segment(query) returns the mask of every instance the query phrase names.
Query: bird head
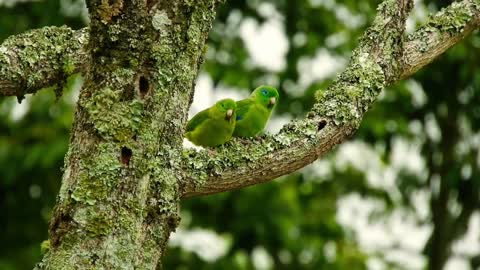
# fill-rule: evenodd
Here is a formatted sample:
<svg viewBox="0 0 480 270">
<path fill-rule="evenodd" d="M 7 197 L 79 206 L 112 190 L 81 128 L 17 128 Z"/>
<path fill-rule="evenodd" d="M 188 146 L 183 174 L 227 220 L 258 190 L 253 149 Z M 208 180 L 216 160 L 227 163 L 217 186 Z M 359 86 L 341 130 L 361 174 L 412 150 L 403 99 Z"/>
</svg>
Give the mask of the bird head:
<svg viewBox="0 0 480 270">
<path fill-rule="evenodd" d="M 266 107 L 270 109 L 273 109 L 277 103 L 279 98 L 279 94 L 276 88 L 269 86 L 263 85 L 258 87 L 253 91 L 251 96 L 257 101 L 259 102 Z"/>
<path fill-rule="evenodd" d="M 216 104 L 217 109 L 225 116 L 225 120 L 235 119 L 236 103 L 234 100 L 230 99 L 221 99 L 223 100 L 219 100 Z"/>
</svg>

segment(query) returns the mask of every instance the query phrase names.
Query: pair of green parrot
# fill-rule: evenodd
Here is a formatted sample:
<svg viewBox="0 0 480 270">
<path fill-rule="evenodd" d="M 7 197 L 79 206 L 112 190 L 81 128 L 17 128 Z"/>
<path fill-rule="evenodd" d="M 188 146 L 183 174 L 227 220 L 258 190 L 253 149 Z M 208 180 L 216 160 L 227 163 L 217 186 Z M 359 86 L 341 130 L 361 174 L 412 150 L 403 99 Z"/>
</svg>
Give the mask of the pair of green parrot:
<svg viewBox="0 0 480 270">
<path fill-rule="evenodd" d="M 277 90 L 273 87 L 264 85 L 257 88 L 253 91 L 249 98 L 244 99 L 237 102 L 231 99 L 223 99 L 218 101 L 213 106 L 202 111 L 197 114 L 187 123 L 185 137 L 196 145 L 212 147 L 220 145 L 230 140 L 232 136 L 237 137 L 252 137 L 258 134 L 264 129 L 273 109 L 278 101 L 279 95 Z"/>
</svg>

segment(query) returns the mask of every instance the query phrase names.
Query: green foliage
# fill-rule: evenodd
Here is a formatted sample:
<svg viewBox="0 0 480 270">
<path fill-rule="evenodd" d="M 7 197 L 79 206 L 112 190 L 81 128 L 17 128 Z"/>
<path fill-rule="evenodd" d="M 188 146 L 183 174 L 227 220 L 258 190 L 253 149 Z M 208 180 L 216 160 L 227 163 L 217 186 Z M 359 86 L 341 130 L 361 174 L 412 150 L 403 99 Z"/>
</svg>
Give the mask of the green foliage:
<svg viewBox="0 0 480 270">
<path fill-rule="evenodd" d="M 3 232 L 0 238 L 3 243 L 0 253 L 0 269 L 31 269 L 33 264 L 40 259 L 40 243 L 47 238 L 47 228 L 51 213 L 60 184 L 63 159 L 68 147 L 68 136 L 73 117 L 73 108 L 69 91 L 57 102 L 54 92 L 50 90 L 43 90 L 33 97 L 22 102 L 29 104 L 28 112 L 19 120 L 14 119 L 12 111 L 14 107 L 18 107 L 14 98 L 0 98 L 0 167 L 0 228 Z"/>
<path fill-rule="evenodd" d="M 424 174 L 416 174 L 402 168 L 394 180 L 401 197 L 394 197 L 391 190 L 373 186 L 368 180 L 367 172 L 360 168 L 335 166 L 336 152 L 323 159 L 331 165 L 331 174 L 319 176 L 308 169 L 266 184 L 208 197 L 188 199 L 182 203 L 183 229 L 203 228 L 210 229 L 226 237 L 230 243 L 225 255 L 214 262 L 207 262 L 197 255 L 179 247 L 171 248 L 164 259 L 164 269 L 253 269 L 252 254 L 261 247 L 272 259 L 273 269 L 366 269 L 366 262 L 372 256 L 357 243 L 355 233 L 338 221 L 339 200 L 347 194 L 358 194 L 364 198 L 373 198 L 386 207 L 378 215 L 385 216 L 396 209 L 408 209 L 411 213 L 415 211 L 414 195 L 420 191 L 430 192 L 432 186 L 443 187 L 444 197 L 432 193 L 427 216 L 419 219 L 419 223 L 431 224 L 433 228 L 447 226 L 448 234 L 433 230 L 424 252 L 430 260 L 437 260 L 438 248 L 450 249 L 453 240 L 464 234 L 472 212 L 478 210 L 480 185 L 479 150 L 475 143 L 480 125 L 480 38 L 477 32 L 411 78 L 380 93 L 380 100 L 367 112 L 355 137 L 374 149 L 385 167 L 395 164 L 392 156 L 395 140 L 401 138 L 420 147 L 420 154 L 426 166 Z M 314 57 L 320 48 L 325 48 L 330 54 L 346 59 L 350 57 L 358 39 L 372 19 L 379 1 L 340 1 L 331 7 L 326 1 L 249 0 L 245 1 L 229 1 L 219 9 L 217 20 L 212 30 L 203 68 L 212 78 L 214 83 L 250 89 L 265 83 L 276 85 L 282 98 L 276 109 L 276 114 L 302 117 L 313 105 L 315 98 L 323 99 L 323 91 L 334 78 L 334 73 L 304 86 L 297 84 L 302 75 L 298 68 L 302 59 Z M 52 90 L 42 91 L 27 99 L 28 109 L 23 117 L 13 117 L 14 108 L 19 108 L 14 98 L 0 98 L 0 232 L 0 269 L 31 269 L 47 245 L 41 243 L 46 240 L 48 223 L 60 184 L 64 157 L 68 144 L 68 135 L 73 116 L 72 89 L 57 101 Z M 266 3 L 277 10 L 289 44 L 285 68 L 276 72 L 254 64 L 237 30 L 244 19 L 253 19 L 261 25 L 276 15 L 264 15 L 258 5 Z M 0 41 L 15 33 L 44 26 L 66 24 L 77 29 L 83 25 L 79 18 L 69 18 L 60 13 L 60 2 L 48 0 L 18 4 L 11 8 L 0 7 Z M 122 141 L 139 129 L 133 118 L 126 122 L 112 111 L 122 111 L 122 99 L 114 89 L 104 89 L 91 102 L 106 102 L 106 111 L 98 111 L 98 106 L 87 104 L 95 126 L 103 136 L 111 136 Z M 379 78 L 378 69 L 367 62 L 357 64 L 347 75 L 360 85 L 347 93 L 338 93 L 340 103 L 317 108 L 327 114 L 340 110 L 340 121 L 355 119 L 360 112 L 352 112 L 344 101 L 368 90 L 375 97 L 384 82 L 369 86 L 370 78 Z M 260 145 L 253 153 L 242 153 L 241 142 L 230 142 L 238 148 L 239 158 L 228 162 L 248 163 L 248 158 L 271 151 L 271 144 Z M 86 194 L 78 190 L 78 200 L 87 203 L 108 196 L 108 189 L 98 188 L 98 194 Z M 470 14 L 462 13 L 448 21 L 445 31 L 455 31 Z M 157 43 L 152 50 L 158 50 L 157 58 L 171 63 L 172 51 L 164 52 Z M 103 121 L 119 121 L 122 127 L 118 130 L 103 130 Z M 189 164 L 193 168 L 217 168 L 219 160 L 211 159 L 208 164 Z M 154 22 L 160 29 L 171 23 L 158 13 Z M 445 2 L 430 0 L 423 3 L 433 10 L 442 7 Z M 273 138 L 287 148 L 291 139 L 289 134 Z M 65 62 L 63 68 L 68 75 L 73 69 L 73 63 Z M 199 29 L 189 29 L 188 38 L 197 38 Z M 105 160 L 111 160 L 112 151 L 105 144 Z M 133 115 L 141 114 L 144 104 L 137 104 L 138 112 L 124 112 Z M 118 76 L 135 76 L 126 70 L 118 70 Z M 440 22 L 431 17 L 427 27 L 437 26 Z M 92 169 L 88 173 L 95 174 L 94 161 L 83 165 Z M 449 204 L 460 205 L 460 214 L 453 211 Z M 101 226 L 102 230 L 90 232 L 97 235 L 110 230 Z M 300 128 L 293 124 L 285 127 L 293 132 Z M 439 131 L 439 137 L 430 131 L 433 124 Z M 444 218 L 431 221 L 434 214 Z M 68 82 L 74 85 L 75 77 Z"/>
<path fill-rule="evenodd" d="M 248 257 L 257 246 L 263 246 L 273 258 L 278 268 L 287 269 L 345 269 L 346 265 L 352 267 L 347 269 L 362 269 L 365 256 L 352 241 L 346 239 L 348 234 L 336 220 L 336 203 L 340 195 L 346 191 L 342 183 L 331 181 L 311 181 L 306 179 L 300 174 L 294 174 L 288 177 L 282 178 L 275 182 L 248 188 L 226 194 L 219 194 L 206 198 L 190 199 L 185 201 L 182 206 L 193 215 L 190 226 L 194 227 L 210 228 L 219 233 L 229 235 L 233 240 L 233 245 L 227 255 L 214 264 L 209 265 L 179 249 L 172 250 L 167 255 L 164 266 L 168 269 L 241 269 L 253 269 L 252 263 Z M 327 244 L 336 248 L 336 259 L 327 256 L 323 247 Z M 237 258 L 247 256 L 246 262 Z M 198 216 L 194 213 L 203 213 Z"/>
</svg>

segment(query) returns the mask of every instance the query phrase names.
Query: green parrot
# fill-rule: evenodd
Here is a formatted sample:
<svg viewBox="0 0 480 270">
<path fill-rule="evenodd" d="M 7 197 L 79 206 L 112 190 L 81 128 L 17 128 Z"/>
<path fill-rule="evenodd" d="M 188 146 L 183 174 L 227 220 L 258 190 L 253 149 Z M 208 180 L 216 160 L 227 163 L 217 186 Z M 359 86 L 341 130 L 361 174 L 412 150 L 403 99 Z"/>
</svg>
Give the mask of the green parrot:
<svg viewBox="0 0 480 270">
<path fill-rule="evenodd" d="M 229 99 L 218 100 L 215 105 L 198 113 L 187 123 L 185 137 L 190 141 L 196 145 L 203 146 L 208 146 L 212 147 L 220 145 L 231 139 L 235 127 L 236 119 L 236 104 L 234 100 Z"/>
<path fill-rule="evenodd" d="M 248 98 L 237 102 L 236 120 L 236 124 L 233 136 L 236 137 L 252 137 L 258 134 L 264 129 L 273 109 L 277 103 L 279 96 L 278 92 L 274 87 L 263 85 L 256 88 Z"/>
</svg>

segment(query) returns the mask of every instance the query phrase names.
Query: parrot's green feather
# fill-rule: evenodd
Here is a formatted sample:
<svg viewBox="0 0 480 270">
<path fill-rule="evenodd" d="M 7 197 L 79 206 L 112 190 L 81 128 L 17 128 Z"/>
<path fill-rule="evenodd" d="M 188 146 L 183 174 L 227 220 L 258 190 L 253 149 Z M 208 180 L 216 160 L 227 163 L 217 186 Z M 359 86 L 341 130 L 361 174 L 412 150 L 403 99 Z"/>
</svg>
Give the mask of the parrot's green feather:
<svg viewBox="0 0 480 270">
<path fill-rule="evenodd" d="M 278 91 L 274 88 L 269 86 L 260 86 L 254 90 L 249 98 L 237 102 L 237 122 L 233 136 L 238 137 L 252 137 L 263 131 L 274 107 L 275 107 L 279 97 Z M 272 105 L 272 98 L 274 102 Z"/>
<path fill-rule="evenodd" d="M 187 124 L 186 128 L 186 132 L 192 131 L 193 130 L 200 125 L 206 120 L 208 119 L 209 108 L 204 110 L 196 114 Z"/>
<path fill-rule="evenodd" d="M 225 99 L 219 101 L 213 106 L 198 113 L 187 123 L 185 137 L 193 143 L 202 146 L 217 146 L 229 141 L 235 128 L 236 118 L 236 103 L 231 99 Z"/>
<path fill-rule="evenodd" d="M 237 116 L 237 120 L 241 120 L 245 115 L 248 111 L 248 108 L 255 103 L 254 102 L 254 101 L 250 99 L 243 99 L 245 100 L 238 101 L 237 104 L 237 112 L 236 110 Z"/>
</svg>

